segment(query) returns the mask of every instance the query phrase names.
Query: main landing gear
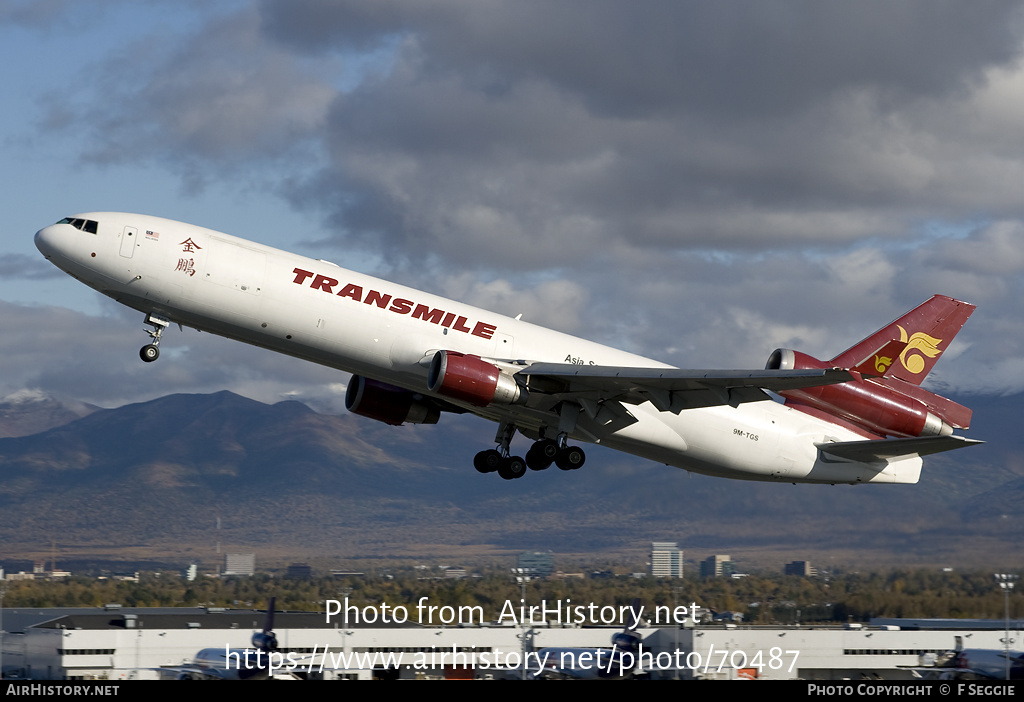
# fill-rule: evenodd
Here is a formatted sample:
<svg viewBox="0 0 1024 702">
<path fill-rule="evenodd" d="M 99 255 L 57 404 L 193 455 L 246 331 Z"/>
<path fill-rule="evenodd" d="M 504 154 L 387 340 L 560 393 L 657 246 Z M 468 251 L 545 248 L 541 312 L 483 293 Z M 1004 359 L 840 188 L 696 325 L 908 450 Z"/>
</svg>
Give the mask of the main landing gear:
<svg viewBox="0 0 1024 702">
<path fill-rule="evenodd" d="M 535 471 L 546 470 L 553 462 L 562 470 L 574 470 L 582 467 L 585 461 L 585 452 L 579 447 L 567 445 L 567 438 L 565 434 L 560 434 L 557 440 L 544 438 L 533 443 L 526 455 L 525 459 L 510 455 L 509 445 L 516 428 L 510 424 L 501 424 L 496 437 L 498 448 L 479 452 L 474 459 L 474 467 L 481 473 L 497 472 L 503 479 L 510 480 L 522 477 L 528 468 Z"/>
<path fill-rule="evenodd" d="M 160 316 L 151 314 L 147 314 L 145 324 L 153 327 L 153 330 L 147 330 L 147 334 L 153 339 L 153 343 L 146 345 L 140 349 L 140 356 L 143 361 L 149 363 L 155 361 L 159 358 L 159 347 L 160 339 L 164 330 L 169 326 L 170 320 Z"/>
</svg>

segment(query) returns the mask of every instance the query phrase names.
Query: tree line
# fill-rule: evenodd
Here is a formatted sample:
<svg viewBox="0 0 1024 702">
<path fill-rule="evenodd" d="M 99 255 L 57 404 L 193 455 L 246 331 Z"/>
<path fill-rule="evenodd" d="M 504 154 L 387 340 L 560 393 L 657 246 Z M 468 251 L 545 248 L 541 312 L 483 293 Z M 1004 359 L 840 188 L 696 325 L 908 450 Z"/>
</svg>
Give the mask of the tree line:
<svg viewBox="0 0 1024 702">
<path fill-rule="evenodd" d="M 833 573 L 813 578 L 793 576 L 752 574 L 741 578 L 689 579 L 678 580 L 616 576 L 577 578 L 538 578 L 520 585 L 507 570 L 494 569 L 459 579 L 425 576 L 423 570 L 392 568 L 367 575 L 302 579 L 260 574 L 249 577 L 200 577 L 190 582 L 175 572 L 141 572 L 138 582 L 75 576 L 58 580 L 6 581 L 5 607 L 91 607 L 114 603 L 129 607 L 192 606 L 264 608 L 270 597 L 276 597 L 278 610 L 325 611 L 325 601 L 346 599 L 355 606 L 402 605 L 412 610 L 422 597 L 440 605 L 481 607 L 486 615 L 496 617 L 506 602 L 528 605 L 567 600 L 576 605 L 626 606 L 639 597 L 647 607 L 696 604 L 708 611 L 739 613 L 747 623 L 765 624 L 865 622 L 874 617 L 1003 619 L 1005 597 L 990 573 L 925 570 Z M 1021 619 L 1024 613 L 1020 588 L 1010 595 L 1010 618 Z"/>
</svg>

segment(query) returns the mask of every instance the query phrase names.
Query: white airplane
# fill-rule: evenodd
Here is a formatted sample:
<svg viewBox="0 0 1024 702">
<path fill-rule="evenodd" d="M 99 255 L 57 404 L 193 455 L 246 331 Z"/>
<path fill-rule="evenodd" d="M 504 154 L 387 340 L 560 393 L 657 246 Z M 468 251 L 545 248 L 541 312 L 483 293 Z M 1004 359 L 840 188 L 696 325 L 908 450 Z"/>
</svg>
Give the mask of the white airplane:
<svg viewBox="0 0 1024 702">
<path fill-rule="evenodd" d="M 921 656 L 921 666 L 913 668 L 918 677 L 949 680 L 966 679 L 989 680 L 1024 680 L 1024 653 L 1017 651 L 1006 651 L 994 649 L 963 649 L 963 637 L 955 636 L 955 649 L 939 656 L 929 653 Z"/>
<path fill-rule="evenodd" d="M 284 655 L 278 652 L 278 644 L 273 628 L 276 598 L 270 598 L 266 619 L 262 630 L 252 635 L 252 649 L 229 649 L 225 647 L 201 649 L 190 662 L 181 666 L 157 669 L 163 676 L 170 676 L 178 680 L 248 680 L 267 679 L 273 676 L 274 671 L 284 669 L 286 661 Z"/>
<path fill-rule="evenodd" d="M 814 483 L 917 483 L 923 456 L 981 442 L 952 435 L 954 428 L 967 429 L 972 411 L 918 386 L 973 311 L 975 306 L 938 295 L 826 363 L 796 351 L 776 349 L 762 371 L 680 370 L 655 361 L 345 269 L 323 259 L 314 260 L 196 226 L 144 215 L 98 212 L 68 217 L 35 233 L 36 247 L 56 266 L 105 295 L 145 314 L 151 342 L 140 350 L 143 361 L 156 361 L 162 335 L 169 325 L 188 326 L 352 373 L 345 405 L 356 414 L 392 424 L 437 422 L 441 412 L 470 412 L 498 423 L 494 449 L 480 451 L 473 462 L 477 470 L 510 479 L 556 464 L 565 471 L 581 467 L 585 452 L 568 440 L 595 443 L 690 471 L 737 479 Z M 517 431 L 534 441 L 523 459 L 513 454 L 511 443 Z"/>
<path fill-rule="evenodd" d="M 641 659 L 643 638 L 636 630 L 641 620 L 643 608 L 639 600 L 634 600 L 631 606 L 631 620 L 627 622 L 622 631 L 617 632 L 611 636 L 612 648 L 563 648 L 551 647 L 542 649 L 544 668 L 539 672 L 530 673 L 530 678 L 537 680 L 620 680 L 629 679 L 642 672 Z"/>
</svg>

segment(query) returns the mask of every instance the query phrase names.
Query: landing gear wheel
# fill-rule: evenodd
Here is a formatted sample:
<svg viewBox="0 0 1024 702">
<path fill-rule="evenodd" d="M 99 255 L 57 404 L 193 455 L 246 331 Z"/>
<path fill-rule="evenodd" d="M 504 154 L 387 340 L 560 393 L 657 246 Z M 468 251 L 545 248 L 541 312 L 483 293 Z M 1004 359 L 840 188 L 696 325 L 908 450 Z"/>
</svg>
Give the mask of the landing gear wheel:
<svg viewBox="0 0 1024 702">
<path fill-rule="evenodd" d="M 171 324 L 170 320 L 159 315 L 148 313 L 145 319 L 145 324 L 152 327 L 152 330 L 147 330 L 147 334 L 151 337 L 152 343 L 143 347 L 140 351 L 140 356 L 143 361 L 149 363 L 156 361 L 159 356 L 159 352 L 158 345 L 160 342 L 163 331 Z"/>
<path fill-rule="evenodd" d="M 497 450 L 492 449 L 478 452 L 474 458 L 474 466 L 479 473 L 489 473 L 498 470 L 503 460 L 501 455 Z"/>
<path fill-rule="evenodd" d="M 573 446 L 569 446 L 560 450 L 555 460 L 558 467 L 562 470 L 574 470 L 582 467 L 585 462 L 585 452 L 578 447 Z"/>
<path fill-rule="evenodd" d="M 513 480 L 521 477 L 526 473 L 527 467 L 526 462 L 520 457 L 511 456 L 502 460 L 501 464 L 498 469 L 499 475 L 506 480 Z"/>
<path fill-rule="evenodd" d="M 536 471 L 545 470 L 550 466 L 557 456 L 559 451 L 557 441 L 549 439 L 544 439 L 534 443 L 528 451 L 526 455 L 526 462 L 529 468 Z"/>
</svg>

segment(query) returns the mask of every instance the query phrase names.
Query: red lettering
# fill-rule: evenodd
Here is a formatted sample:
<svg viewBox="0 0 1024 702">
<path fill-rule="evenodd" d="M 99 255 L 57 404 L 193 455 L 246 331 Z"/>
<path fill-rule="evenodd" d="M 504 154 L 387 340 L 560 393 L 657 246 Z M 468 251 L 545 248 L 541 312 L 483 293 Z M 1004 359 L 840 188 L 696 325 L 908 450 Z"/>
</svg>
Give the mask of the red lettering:
<svg viewBox="0 0 1024 702">
<path fill-rule="evenodd" d="M 440 309 L 434 309 L 432 310 L 425 305 L 421 304 L 416 306 L 416 307 L 412 314 L 412 317 L 422 319 L 436 324 L 440 322 L 441 318 L 444 314 L 444 311 Z"/>
<path fill-rule="evenodd" d="M 332 293 L 332 287 L 338 284 L 338 280 L 317 274 L 312 283 L 311 284 L 311 288 L 318 289 L 328 293 Z"/>
<path fill-rule="evenodd" d="M 362 287 L 352 284 L 347 284 L 338 294 L 338 296 L 348 297 L 357 301 L 361 301 L 362 295 Z"/>
<path fill-rule="evenodd" d="M 478 322 L 471 333 L 480 337 L 487 339 L 491 339 L 493 334 L 496 330 L 496 326 L 488 324 L 482 322 Z"/>
<path fill-rule="evenodd" d="M 392 296 L 389 294 L 384 295 L 375 290 L 371 290 L 366 293 L 366 298 L 363 300 L 364 304 L 375 304 L 380 308 L 385 309 Z"/>
<path fill-rule="evenodd" d="M 484 339 L 491 339 L 496 331 L 496 325 L 480 322 L 476 322 L 473 328 L 466 326 L 469 318 L 438 308 L 431 309 L 428 305 L 415 303 L 410 300 L 402 298 L 392 299 L 392 295 L 373 290 L 368 290 L 363 300 L 363 287 L 348 282 L 342 287 L 336 296 L 349 298 L 368 305 L 374 305 L 381 309 L 387 309 L 398 314 L 409 314 L 413 317 L 459 331 L 469 333 Z M 340 283 L 336 279 L 299 268 L 294 268 L 294 283 L 303 284 L 312 277 L 311 288 L 334 294 L 332 289 Z"/>
<path fill-rule="evenodd" d="M 405 299 L 397 298 L 393 302 L 389 310 L 401 314 L 408 314 L 412 308 L 413 302 Z"/>
</svg>

